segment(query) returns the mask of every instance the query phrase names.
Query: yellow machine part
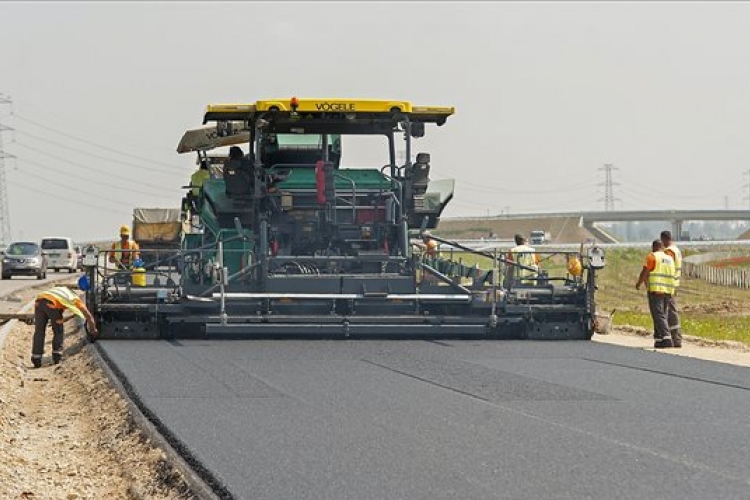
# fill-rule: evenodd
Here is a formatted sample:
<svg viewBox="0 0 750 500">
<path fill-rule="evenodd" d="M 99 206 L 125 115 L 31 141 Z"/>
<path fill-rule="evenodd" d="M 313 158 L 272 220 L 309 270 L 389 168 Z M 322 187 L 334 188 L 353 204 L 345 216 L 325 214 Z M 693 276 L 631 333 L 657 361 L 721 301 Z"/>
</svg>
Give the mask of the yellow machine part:
<svg viewBox="0 0 750 500">
<path fill-rule="evenodd" d="M 219 104 L 211 104 L 207 106 L 204 118 L 204 124 L 208 121 L 249 120 L 257 113 L 262 113 L 274 110 L 281 112 L 317 113 L 332 112 L 350 113 L 354 115 L 358 113 L 391 113 L 395 110 L 410 115 L 415 119 L 430 122 L 444 122 L 446 118 L 455 112 L 455 107 L 439 106 L 415 106 L 410 101 L 366 99 L 336 98 L 288 98 L 280 99 L 259 100 L 253 103 Z"/>
</svg>

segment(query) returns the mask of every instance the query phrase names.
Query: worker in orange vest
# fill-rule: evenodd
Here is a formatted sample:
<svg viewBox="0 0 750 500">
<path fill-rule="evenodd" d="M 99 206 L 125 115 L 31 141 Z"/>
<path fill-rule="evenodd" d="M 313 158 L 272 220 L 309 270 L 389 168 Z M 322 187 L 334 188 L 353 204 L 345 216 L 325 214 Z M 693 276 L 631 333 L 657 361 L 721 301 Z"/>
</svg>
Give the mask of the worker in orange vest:
<svg viewBox="0 0 750 500">
<path fill-rule="evenodd" d="M 641 272 L 635 286 L 639 290 L 641 285 L 647 285 L 648 295 L 648 302 L 654 326 L 654 348 L 671 348 L 673 344 L 668 323 L 668 306 L 674 291 L 675 268 L 674 259 L 664 251 L 664 246 L 661 240 L 653 240 L 652 245 L 652 251 L 645 259 Z"/>
<path fill-rule="evenodd" d="M 130 240 L 130 230 L 128 226 L 124 225 L 120 229 L 120 240 L 113 243 L 111 249 L 109 256 L 109 262 L 117 265 L 121 269 L 125 269 L 129 268 L 132 262 L 139 258 L 139 247 L 136 241 Z"/>
</svg>

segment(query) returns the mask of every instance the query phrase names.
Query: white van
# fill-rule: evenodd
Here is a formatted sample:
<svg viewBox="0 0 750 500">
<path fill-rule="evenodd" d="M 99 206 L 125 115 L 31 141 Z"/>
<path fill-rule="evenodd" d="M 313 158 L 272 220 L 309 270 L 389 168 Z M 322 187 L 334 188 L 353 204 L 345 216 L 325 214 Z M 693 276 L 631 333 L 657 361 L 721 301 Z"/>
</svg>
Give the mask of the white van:
<svg viewBox="0 0 750 500">
<path fill-rule="evenodd" d="M 70 274 L 78 270 L 78 255 L 72 242 L 71 238 L 61 237 L 49 237 L 41 239 L 41 250 L 47 253 L 48 263 L 48 269 L 55 271 L 63 269 L 67 269 Z"/>
</svg>

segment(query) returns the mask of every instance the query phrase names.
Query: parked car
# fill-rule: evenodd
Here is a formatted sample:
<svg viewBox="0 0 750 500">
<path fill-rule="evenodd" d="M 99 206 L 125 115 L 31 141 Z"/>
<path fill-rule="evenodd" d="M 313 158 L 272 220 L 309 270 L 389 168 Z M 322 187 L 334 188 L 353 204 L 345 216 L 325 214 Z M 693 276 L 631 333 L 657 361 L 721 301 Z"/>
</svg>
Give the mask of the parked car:
<svg viewBox="0 0 750 500">
<path fill-rule="evenodd" d="M 71 238 L 61 237 L 49 237 L 42 239 L 41 246 L 42 250 L 48 253 L 48 265 L 54 272 L 62 269 L 67 269 L 70 274 L 78 270 L 78 255 L 72 242 Z"/>
<path fill-rule="evenodd" d="M 46 252 L 43 252 L 39 244 L 32 242 L 14 242 L 9 245 L 2 254 L 2 271 L 1 276 L 3 280 L 11 278 L 16 275 L 28 275 L 35 276 L 39 279 L 45 279 L 48 265 Z"/>
</svg>

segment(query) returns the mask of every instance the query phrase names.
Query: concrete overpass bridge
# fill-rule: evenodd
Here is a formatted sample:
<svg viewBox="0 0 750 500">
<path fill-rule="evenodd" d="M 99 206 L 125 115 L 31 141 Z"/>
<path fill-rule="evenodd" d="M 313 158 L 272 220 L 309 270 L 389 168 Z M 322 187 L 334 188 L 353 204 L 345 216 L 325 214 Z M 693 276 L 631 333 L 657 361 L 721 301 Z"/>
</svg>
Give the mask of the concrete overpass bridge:
<svg viewBox="0 0 750 500">
<path fill-rule="evenodd" d="M 750 221 L 750 210 L 649 210 L 647 211 L 609 211 L 581 212 L 582 224 L 589 230 L 598 222 L 643 221 L 666 221 L 670 223 L 673 238 L 677 240 L 682 239 L 682 227 L 684 222 L 689 221 Z"/>
<path fill-rule="evenodd" d="M 681 239 L 683 232 L 682 227 L 685 222 L 694 221 L 750 221 L 750 210 L 627 210 L 623 211 L 592 211 L 514 214 L 505 214 L 497 216 L 485 217 L 489 219 L 500 219 L 515 220 L 539 218 L 568 217 L 579 217 L 579 224 L 595 235 L 601 242 L 616 243 L 615 239 L 599 228 L 594 225 L 601 222 L 630 222 L 663 221 L 670 223 L 673 238 L 677 240 Z M 471 219 L 479 219 L 477 216 Z"/>
</svg>

